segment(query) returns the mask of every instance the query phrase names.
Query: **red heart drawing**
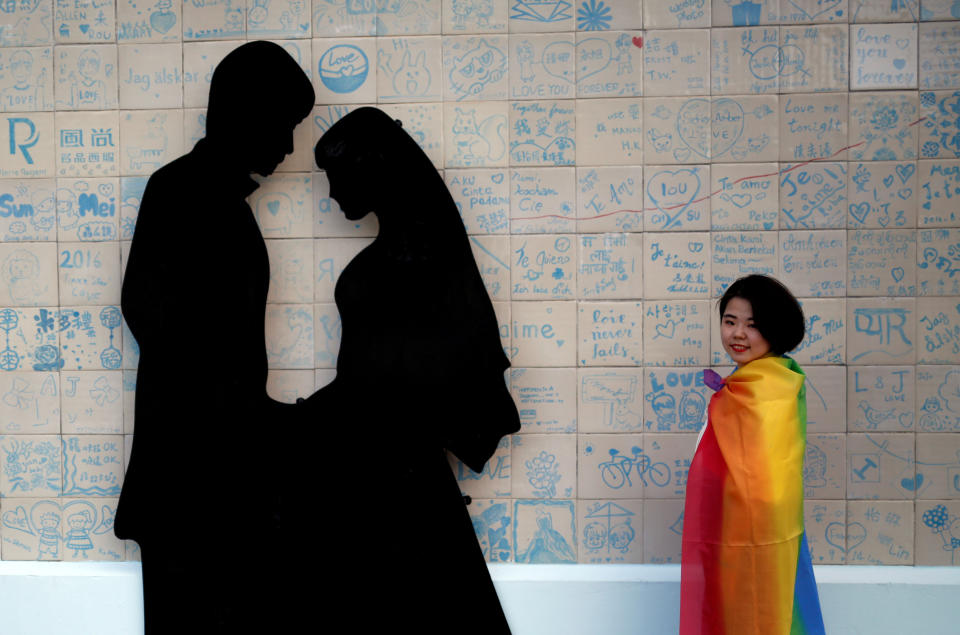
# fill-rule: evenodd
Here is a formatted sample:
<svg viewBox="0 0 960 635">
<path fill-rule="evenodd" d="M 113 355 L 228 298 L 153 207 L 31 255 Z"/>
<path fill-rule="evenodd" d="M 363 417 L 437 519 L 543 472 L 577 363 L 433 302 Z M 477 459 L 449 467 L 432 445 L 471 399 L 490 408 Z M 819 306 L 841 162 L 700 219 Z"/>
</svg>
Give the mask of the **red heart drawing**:
<svg viewBox="0 0 960 635">
<path fill-rule="evenodd" d="M 632 38 L 633 44 L 638 48 L 642 48 L 643 44 L 643 40 L 642 36 L 636 36 Z"/>
</svg>

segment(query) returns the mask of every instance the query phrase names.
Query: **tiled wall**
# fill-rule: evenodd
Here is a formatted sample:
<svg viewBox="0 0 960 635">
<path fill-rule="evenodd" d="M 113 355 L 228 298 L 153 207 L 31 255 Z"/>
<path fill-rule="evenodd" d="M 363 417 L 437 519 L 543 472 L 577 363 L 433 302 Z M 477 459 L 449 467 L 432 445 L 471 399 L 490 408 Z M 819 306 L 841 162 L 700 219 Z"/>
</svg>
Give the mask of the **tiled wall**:
<svg viewBox="0 0 960 635">
<path fill-rule="evenodd" d="M 328 197 L 325 176 L 312 170 L 312 144 L 329 125 L 356 104 L 376 104 L 398 117 L 436 163 L 458 202 L 498 314 L 523 430 L 505 442 L 481 475 L 452 464 L 467 493 L 482 546 L 490 562 L 678 562 L 685 477 L 709 395 L 699 371 L 706 366 L 730 369 L 717 337 L 714 300 L 733 279 L 750 272 L 774 273 L 802 298 L 810 333 L 795 355 L 808 372 L 809 437 L 805 476 L 808 533 L 816 564 L 960 564 L 960 119 L 960 6 L 955 0 L 307 0 L 0 0 L 0 558 L 73 560 L 136 558 L 136 547 L 113 539 L 111 525 L 130 441 L 137 349 L 118 311 L 121 275 L 146 177 L 201 138 L 210 72 L 226 53 L 246 39 L 280 40 L 314 80 L 319 105 L 297 131 L 297 150 L 249 200 L 269 245 L 272 273 L 267 322 L 271 393 L 285 401 L 306 395 L 332 378 L 340 330 L 332 286 L 343 267 L 376 233 L 372 218 L 348 224 Z M 186 307 L 182 316 L 210 335 L 207 350 L 183 350 L 184 364 L 217 365 L 217 323 L 230 315 L 195 315 Z M 171 518 L 170 531 L 195 531 Z M 170 492 L 170 509 L 185 492 Z"/>
</svg>

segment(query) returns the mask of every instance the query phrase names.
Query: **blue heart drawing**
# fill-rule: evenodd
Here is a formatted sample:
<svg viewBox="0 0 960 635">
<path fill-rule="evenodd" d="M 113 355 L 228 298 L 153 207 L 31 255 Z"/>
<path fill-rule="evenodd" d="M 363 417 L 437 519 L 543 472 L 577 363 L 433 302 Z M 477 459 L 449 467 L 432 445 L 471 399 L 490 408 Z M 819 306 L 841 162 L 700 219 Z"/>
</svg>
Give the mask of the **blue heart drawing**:
<svg viewBox="0 0 960 635">
<path fill-rule="evenodd" d="M 80 31 L 85 34 L 87 33 L 89 29 L 89 25 L 87 24 L 80 24 L 79 27 Z"/>
<path fill-rule="evenodd" d="M 846 545 L 845 532 L 846 527 L 842 522 L 835 521 L 827 524 L 825 531 L 825 540 L 830 545 L 844 553 L 847 551 Z"/>
<path fill-rule="evenodd" d="M 867 201 L 862 203 L 849 205 L 849 212 L 851 216 L 860 223 L 865 223 L 865 220 L 871 210 L 871 206 Z"/>
<path fill-rule="evenodd" d="M 898 70 L 902 70 L 906 65 L 906 60 L 902 58 L 897 58 L 893 60 L 893 66 Z"/>
<path fill-rule="evenodd" d="M 701 184 L 700 176 L 695 169 L 681 169 L 674 171 L 666 170 L 656 173 L 647 184 L 647 197 L 664 214 L 665 220 L 661 227 L 665 229 L 674 225 L 681 214 L 698 195 Z"/>
<path fill-rule="evenodd" d="M 676 124 L 679 137 L 689 148 L 705 159 L 710 159 L 711 121 L 712 123 L 710 100 L 699 98 L 689 100 L 683 104 L 677 114 Z"/>
<path fill-rule="evenodd" d="M 276 216 L 279 210 L 279 201 L 273 200 L 275 201 L 269 201 L 267 204 L 268 211 L 273 215 Z"/>
<path fill-rule="evenodd" d="M 848 552 L 861 544 L 866 540 L 867 534 L 866 528 L 859 522 L 848 523 L 846 530 L 846 551 Z"/>
<path fill-rule="evenodd" d="M 900 179 L 903 184 L 905 184 L 915 172 L 916 168 L 915 164 L 898 164 L 895 169 L 896 172 Z"/>
<path fill-rule="evenodd" d="M 734 194 L 727 197 L 735 206 L 742 209 L 751 203 L 753 199 L 752 195 L 748 193 L 744 194 Z"/>
<path fill-rule="evenodd" d="M 672 318 L 664 324 L 657 324 L 655 328 L 657 335 L 671 340 L 674 337 L 676 329 L 676 323 Z"/>
<path fill-rule="evenodd" d="M 149 19 L 151 27 L 155 30 L 161 33 L 167 33 L 176 23 L 176 14 L 171 11 L 159 11 L 151 14 Z"/>
<path fill-rule="evenodd" d="M 613 58 L 610 44 L 605 40 L 598 38 L 589 38 L 576 43 L 576 49 L 593 47 L 589 55 L 584 55 L 584 60 L 576 69 L 576 80 L 579 82 L 606 69 Z M 547 73 L 570 82 L 572 78 L 566 76 L 570 72 L 565 70 L 565 64 L 551 69 L 547 62 L 543 62 Z M 557 46 L 561 52 L 566 48 L 573 48 L 573 44 L 558 42 L 547 46 L 544 50 L 543 59 L 547 59 L 547 49 Z M 562 59 L 562 55 L 556 56 Z M 579 54 L 575 57 L 580 58 Z"/>
<path fill-rule="evenodd" d="M 886 175 L 882 180 L 884 187 L 888 187 L 888 188 L 892 185 L 894 180 L 894 176 L 892 175 Z"/>
<path fill-rule="evenodd" d="M 895 267 L 891 270 L 891 274 L 895 282 L 899 283 L 903 278 L 905 274 L 903 267 Z"/>
<path fill-rule="evenodd" d="M 917 473 L 914 479 L 906 478 L 902 479 L 900 483 L 903 488 L 909 491 L 917 491 L 923 483 L 924 479 L 924 475 L 921 473 Z"/>
<path fill-rule="evenodd" d="M 763 222 L 763 229 L 766 230 L 772 230 L 774 227 L 774 223 L 772 222 Z"/>
<path fill-rule="evenodd" d="M 503 182 L 504 178 L 504 173 L 500 172 L 496 173 L 494 173 L 491 177 L 492 182 L 496 184 L 500 184 Z"/>
<path fill-rule="evenodd" d="M 544 49 L 541 57 L 545 69 L 548 74 L 570 84 L 574 81 L 575 68 L 567 62 L 571 59 L 577 59 L 573 42 L 556 41 L 547 45 Z M 609 63 L 610 51 L 609 45 L 604 41 L 606 54 L 595 59 L 603 64 L 594 64 L 599 67 L 589 71 L 586 64 L 579 69 L 582 74 L 580 80 L 598 72 Z M 594 38 L 580 43 L 603 41 Z"/>
<path fill-rule="evenodd" d="M 713 102 L 711 123 L 712 141 L 712 158 L 721 157 L 735 145 L 742 135 L 744 127 L 744 114 L 742 106 L 737 102 L 727 98 L 721 98 Z"/>
<path fill-rule="evenodd" d="M 912 194 L 912 188 L 902 188 L 897 192 L 897 196 L 903 200 L 909 199 Z"/>
</svg>

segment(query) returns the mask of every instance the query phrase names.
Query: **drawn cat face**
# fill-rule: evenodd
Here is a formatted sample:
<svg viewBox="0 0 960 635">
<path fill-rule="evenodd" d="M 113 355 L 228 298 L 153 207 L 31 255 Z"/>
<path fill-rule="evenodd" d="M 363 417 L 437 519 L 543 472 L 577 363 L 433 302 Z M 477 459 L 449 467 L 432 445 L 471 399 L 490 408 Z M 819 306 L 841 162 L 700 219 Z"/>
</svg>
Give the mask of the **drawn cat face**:
<svg viewBox="0 0 960 635">
<path fill-rule="evenodd" d="M 482 40 L 477 46 L 460 57 L 455 58 L 453 67 L 450 73 L 450 77 L 454 89 L 464 95 L 477 94 L 488 84 L 499 80 L 506 71 L 506 57 L 502 51 L 493 47 Z"/>
</svg>

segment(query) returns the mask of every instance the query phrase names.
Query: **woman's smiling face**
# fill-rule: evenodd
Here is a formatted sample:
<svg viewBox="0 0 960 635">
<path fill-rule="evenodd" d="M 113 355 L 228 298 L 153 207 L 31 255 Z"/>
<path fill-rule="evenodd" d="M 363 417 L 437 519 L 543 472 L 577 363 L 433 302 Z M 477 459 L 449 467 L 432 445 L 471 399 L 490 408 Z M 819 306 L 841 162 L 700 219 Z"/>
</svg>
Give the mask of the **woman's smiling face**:
<svg viewBox="0 0 960 635">
<path fill-rule="evenodd" d="M 733 297 L 728 302 L 721 317 L 721 340 L 724 349 L 731 358 L 740 366 L 759 358 L 771 355 L 770 345 L 760 332 L 755 326 L 753 320 L 753 310 L 750 302 L 743 298 Z"/>
</svg>

